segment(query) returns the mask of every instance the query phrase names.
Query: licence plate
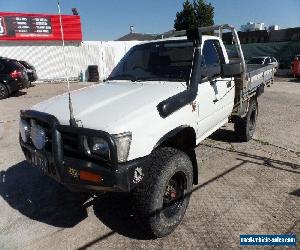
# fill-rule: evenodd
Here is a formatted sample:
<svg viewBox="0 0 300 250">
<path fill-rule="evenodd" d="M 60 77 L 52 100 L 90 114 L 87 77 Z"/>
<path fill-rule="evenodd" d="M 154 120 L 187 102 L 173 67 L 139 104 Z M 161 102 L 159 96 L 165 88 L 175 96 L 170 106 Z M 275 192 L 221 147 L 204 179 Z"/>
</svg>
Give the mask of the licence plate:
<svg viewBox="0 0 300 250">
<path fill-rule="evenodd" d="M 41 157 L 35 154 L 32 154 L 31 159 L 33 166 L 37 167 L 38 168 L 43 172 L 46 174 L 48 173 L 48 162 L 46 158 L 45 157 Z"/>
</svg>

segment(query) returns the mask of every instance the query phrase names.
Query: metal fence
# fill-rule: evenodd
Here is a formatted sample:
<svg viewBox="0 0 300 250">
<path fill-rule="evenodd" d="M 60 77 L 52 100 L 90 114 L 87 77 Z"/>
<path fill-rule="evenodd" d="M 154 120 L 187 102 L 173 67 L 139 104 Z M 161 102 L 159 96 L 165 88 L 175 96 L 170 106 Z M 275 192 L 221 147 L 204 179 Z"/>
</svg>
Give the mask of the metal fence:
<svg viewBox="0 0 300 250">
<path fill-rule="evenodd" d="M 98 65 L 99 75 L 101 80 L 106 78 L 114 67 L 128 50 L 133 46 L 139 43 L 138 41 L 109 41 L 107 42 L 83 42 L 80 44 L 68 44 L 65 46 L 65 50 L 68 74 L 71 79 L 77 79 L 82 71 L 85 76 L 88 65 Z M 64 69 L 63 47 L 58 43 L 39 43 L 41 44 L 33 43 L 0 43 L 0 56 L 12 58 L 19 60 L 24 60 L 35 66 L 40 81 L 41 80 L 45 80 L 49 81 L 54 80 L 62 80 L 65 78 Z"/>
<path fill-rule="evenodd" d="M 294 41 L 290 41 L 292 42 L 284 42 L 256 43 L 242 44 L 242 49 L 244 53 L 244 55 L 246 59 L 250 59 L 251 57 L 266 56 L 272 56 L 276 58 L 279 62 L 279 68 L 282 69 L 288 69 L 290 68 L 290 64 L 293 59 L 295 55 L 300 54 L 300 42 Z M 226 45 L 227 50 L 234 50 L 234 45 Z"/>
</svg>

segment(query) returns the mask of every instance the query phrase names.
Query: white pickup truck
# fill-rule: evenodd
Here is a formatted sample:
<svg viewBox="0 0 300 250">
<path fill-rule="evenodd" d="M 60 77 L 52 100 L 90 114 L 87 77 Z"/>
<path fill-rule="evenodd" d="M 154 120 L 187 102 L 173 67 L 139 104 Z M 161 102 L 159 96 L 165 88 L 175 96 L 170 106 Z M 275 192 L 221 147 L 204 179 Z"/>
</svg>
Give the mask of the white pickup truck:
<svg viewBox="0 0 300 250">
<path fill-rule="evenodd" d="M 112 72 L 109 78 L 103 83 L 71 92 L 71 100 L 68 94 L 64 94 L 35 105 L 29 110 L 20 111 L 20 144 L 27 159 L 30 163 L 73 191 L 104 192 L 130 192 L 133 199 L 136 217 L 146 231 L 155 237 L 162 237 L 172 232 L 182 220 L 188 205 L 192 187 L 198 183 L 198 168 L 194 149 L 200 142 L 229 121 L 234 123 L 236 131 L 242 142 L 250 140 L 255 130 L 258 107 L 258 96 L 264 92 L 264 86 L 272 84 L 274 73 L 274 66 L 253 65 L 247 68 L 236 31 L 230 24 L 200 28 L 187 32 L 187 37 L 181 37 L 151 41 L 134 46 L 124 57 Z M 228 29 L 232 31 L 240 62 L 230 64 L 221 36 L 223 29 Z M 220 37 L 202 34 L 219 30 Z"/>
</svg>

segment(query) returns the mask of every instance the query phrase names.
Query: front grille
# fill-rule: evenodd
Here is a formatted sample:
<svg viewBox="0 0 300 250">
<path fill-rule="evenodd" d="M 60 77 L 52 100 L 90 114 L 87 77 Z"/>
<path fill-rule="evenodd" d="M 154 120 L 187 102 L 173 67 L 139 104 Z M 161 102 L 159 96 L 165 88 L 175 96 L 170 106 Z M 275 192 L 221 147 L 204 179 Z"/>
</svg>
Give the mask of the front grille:
<svg viewBox="0 0 300 250">
<path fill-rule="evenodd" d="M 78 127 L 73 127 L 65 125 L 60 125 L 58 120 L 53 116 L 42 112 L 31 110 L 27 110 L 25 111 L 21 111 L 21 118 L 31 124 L 31 121 L 33 121 L 38 125 L 45 131 L 46 137 L 46 144 L 44 150 L 38 150 L 42 153 L 45 153 L 52 163 L 58 165 L 63 164 L 64 156 L 84 160 L 86 160 L 100 164 L 107 165 L 112 165 L 117 164 L 116 148 L 113 141 L 109 134 L 103 131 L 94 130 L 86 128 Z M 110 151 L 110 158 L 108 159 L 102 157 L 95 154 L 87 154 L 84 149 L 84 146 L 81 139 L 84 136 L 91 137 L 95 136 L 100 137 L 107 141 L 109 143 Z M 28 140 L 28 146 L 34 147 L 34 146 L 31 140 Z"/>
<path fill-rule="evenodd" d="M 80 138 L 78 134 L 64 132 L 60 135 L 62 135 L 63 146 L 64 150 L 64 155 L 69 156 L 77 155 L 81 150 L 80 149 Z"/>
<path fill-rule="evenodd" d="M 80 145 L 80 136 L 77 134 L 67 132 L 63 131 L 65 132 L 61 132 L 62 142 L 63 147 L 64 155 L 69 156 L 75 156 L 81 153 Z M 53 145 L 52 130 L 51 126 L 45 122 L 41 121 L 37 119 L 31 119 L 26 119 L 29 124 L 30 124 L 30 120 L 34 120 L 36 124 L 42 127 L 46 134 L 47 141 L 44 150 L 50 153 L 54 152 L 53 151 L 52 146 Z M 34 146 L 31 140 L 31 139 L 27 142 L 32 146 Z"/>
<path fill-rule="evenodd" d="M 83 144 L 81 140 L 82 136 L 80 134 L 72 132 L 68 132 L 64 130 L 65 131 L 61 131 L 61 135 L 62 139 L 64 156 L 71 157 L 79 159 L 88 160 L 95 163 L 99 163 L 107 165 L 111 163 L 106 159 L 96 155 L 87 155 L 84 151 Z"/>
<path fill-rule="evenodd" d="M 64 154 L 67 156 L 72 156 L 77 155 L 80 151 L 80 140 L 79 136 L 77 134 L 65 132 L 61 132 Z M 53 138 L 52 137 L 52 129 L 48 123 L 43 122 L 36 119 L 34 119 L 36 123 L 37 124 L 41 126 L 44 130 L 46 134 L 47 142 L 46 141 L 45 151 L 52 153 Z M 31 145 L 32 143 L 30 139 L 30 143 Z"/>
</svg>

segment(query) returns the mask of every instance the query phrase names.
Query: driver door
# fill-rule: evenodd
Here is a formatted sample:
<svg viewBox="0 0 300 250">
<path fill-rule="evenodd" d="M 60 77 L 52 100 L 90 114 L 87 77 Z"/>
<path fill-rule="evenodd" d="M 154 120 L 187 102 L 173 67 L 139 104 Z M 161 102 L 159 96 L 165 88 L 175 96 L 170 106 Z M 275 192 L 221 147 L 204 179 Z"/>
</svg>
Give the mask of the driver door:
<svg viewBox="0 0 300 250">
<path fill-rule="evenodd" d="M 215 39 L 210 39 L 203 42 L 202 53 L 203 57 L 202 62 L 202 66 L 204 69 L 204 74 L 201 81 L 198 86 L 197 105 L 198 103 L 198 135 L 200 141 L 216 130 L 225 123 L 226 123 L 232 110 L 234 99 L 234 84 L 231 78 L 221 78 L 221 65 L 225 63 L 225 59 L 223 55 L 223 51 L 219 41 Z"/>
</svg>

